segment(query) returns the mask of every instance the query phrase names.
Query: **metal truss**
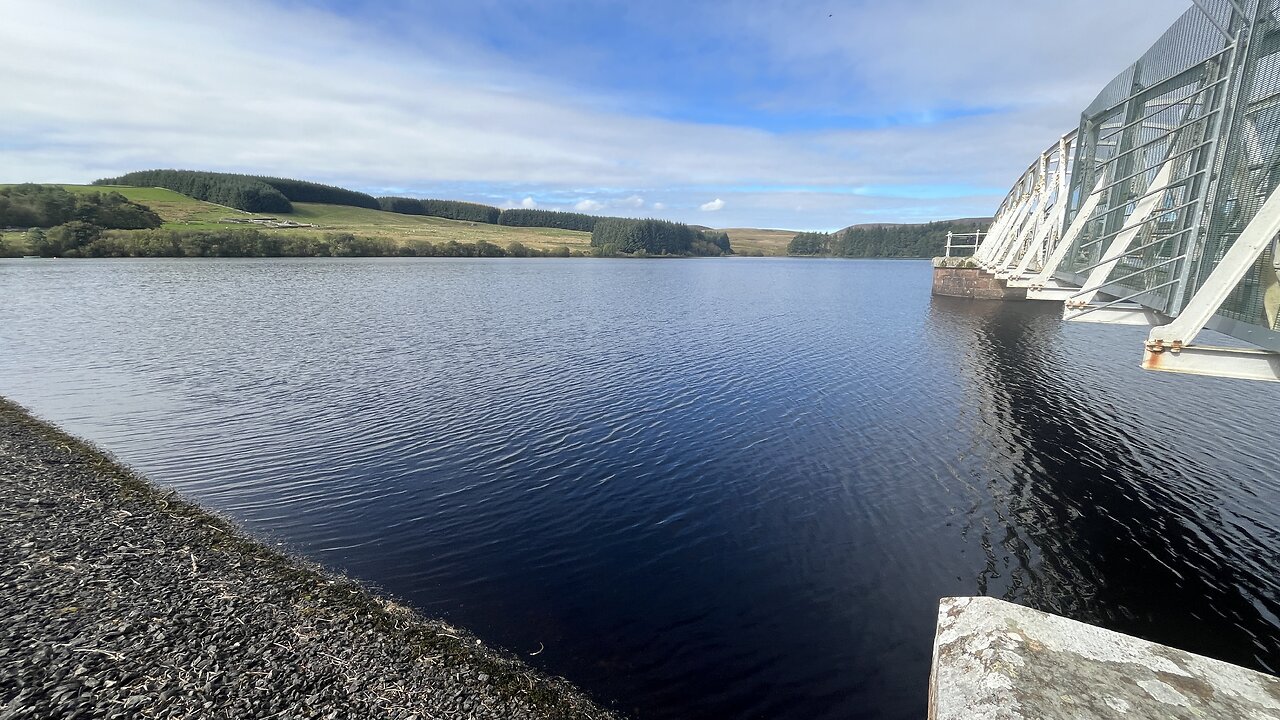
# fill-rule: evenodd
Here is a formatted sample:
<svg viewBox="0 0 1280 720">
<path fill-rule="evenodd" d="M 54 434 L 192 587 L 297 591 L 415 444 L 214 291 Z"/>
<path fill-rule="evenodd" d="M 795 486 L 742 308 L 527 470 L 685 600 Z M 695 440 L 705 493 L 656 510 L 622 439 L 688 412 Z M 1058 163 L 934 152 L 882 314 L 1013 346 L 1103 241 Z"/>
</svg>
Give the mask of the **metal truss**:
<svg viewBox="0 0 1280 720">
<path fill-rule="evenodd" d="M 1063 302 L 1066 321 L 1149 326 L 1142 367 L 1150 370 L 1280 381 L 1280 121 L 1280 0 L 1194 0 L 1194 4 L 1140 59 L 1113 80 L 1082 113 L 1080 125 L 1041 153 L 1012 187 L 973 256 L 980 267 L 1013 287 L 1027 288 L 1027 299 Z M 1194 344 L 1205 328 L 1224 333 L 1255 347 L 1211 347 Z"/>
<path fill-rule="evenodd" d="M 1049 253 L 1057 241 L 1065 210 L 1070 175 L 1069 170 L 1076 134 L 1074 130 L 1065 135 L 1041 154 L 1022 175 L 1002 204 L 987 235 L 974 255 L 980 266 L 1016 287 L 1027 279 L 1032 270 L 1039 271 Z"/>
</svg>

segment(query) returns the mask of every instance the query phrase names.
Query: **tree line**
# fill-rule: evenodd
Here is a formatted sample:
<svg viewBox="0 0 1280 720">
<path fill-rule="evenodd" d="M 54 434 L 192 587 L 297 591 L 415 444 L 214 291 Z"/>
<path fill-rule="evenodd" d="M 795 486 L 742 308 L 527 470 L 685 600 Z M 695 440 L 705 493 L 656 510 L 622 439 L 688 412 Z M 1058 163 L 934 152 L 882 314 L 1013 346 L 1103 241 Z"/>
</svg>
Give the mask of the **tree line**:
<svg viewBox="0 0 1280 720">
<path fill-rule="evenodd" d="M 599 221 L 607 218 L 587 214 L 522 208 L 502 210 L 498 224 L 502 225 L 520 227 L 542 227 L 591 232 Z"/>
<path fill-rule="evenodd" d="M 339 187 L 308 181 L 267 176 L 255 176 L 251 175 L 247 178 L 261 181 L 274 188 L 292 202 L 318 203 L 359 207 L 376 210 L 381 209 L 378 199 L 368 194 Z"/>
<path fill-rule="evenodd" d="M 969 232 L 986 229 L 990 221 L 974 222 L 937 221 L 918 225 L 889 225 L 855 226 L 833 233 L 798 233 L 789 243 L 787 251 L 789 255 L 864 258 L 916 258 L 940 256 L 945 252 L 947 232 Z"/>
<path fill-rule="evenodd" d="M 115 178 L 96 179 L 94 185 L 121 185 L 165 188 L 200 200 L 256 213 L 292 213 L 292 203 L 279 190 L 264 182 L 247 176 L 207 172 L 179 170 L 149 170 L 128 173 Z"/>
<path fill-rule="evenodd" d="M 715 256 L 733 253 L 727 234 L 702 231 L 681 223 L 652 219 L 599 218 L 592 230 L 591 245 L 605 255 L 627 254 L 636 255 L 686 255 Z"/>
<path fill-rule="evenodd" d="M 379 202 L 381 210 L 396 213 L 431 216 L 459 220 L 516 227 L 543 227 L 588 232 L 592 232 L 599 221 L 606 220 L 625 220 L 629 219 L 593 215 L 582 213 L 526 208 L 500 209 L 496 207 L 470 202 L 399 197 L 380 197 Z"/>
<path fill-rule="evenodd" d="M 218 230 L 154 230 L 117 232 L 79 221 L 73 221 L 51 229 L 33 228 L 26 233 L 26 243 L 30 252 L 46 257 L 85 258 L 166 257 L 535 257 L 569 257 L 574 254 L 567 246 L 546 250 L 529 247 L 517 241 L 502 246 L 482 240 L 474 243 L 451 241 L 440 243 L 414 239 L 399 241 L 390 238 L 360 236 L 350 233 L 330 233 L 319 235 L 269 233 L 249 228 Z"/>
<path fill-rule="evenodd" d="M 488 224 L 498 224 L 501 212 L 498 208 L 481 204 L 461 201 L 425 199 L 398 197 L 379 197 L 378 202 L 381 210 L 403 214 L 431 216 L 463 221 L 478 222 Z"/>
<path fill-rule="evenodd" d="M 48 228 L 75 221 L 81 221 L 105 228 L 124 229 L 144 229 L 161 227 L 162 219 L 148 207 L 132 202 L 119 193 L 111 192 L 73 193 L 61 187 L 33 184 L 22 184 L 0 189 L 0 227 Z"/>
<path fill-rule="evenodd" d="M 292 202 L 320 203 L 380 209 L 379 201 L 370 195 L 338 187 L 307 181 L 274 177 L 200 171 L 162 169 L 131 172 L 114 178 L 95 180 L 94 185 L 122 185 L 166 188 L 197 199 L 256 213 L 292 213 Z"/>
</svg>

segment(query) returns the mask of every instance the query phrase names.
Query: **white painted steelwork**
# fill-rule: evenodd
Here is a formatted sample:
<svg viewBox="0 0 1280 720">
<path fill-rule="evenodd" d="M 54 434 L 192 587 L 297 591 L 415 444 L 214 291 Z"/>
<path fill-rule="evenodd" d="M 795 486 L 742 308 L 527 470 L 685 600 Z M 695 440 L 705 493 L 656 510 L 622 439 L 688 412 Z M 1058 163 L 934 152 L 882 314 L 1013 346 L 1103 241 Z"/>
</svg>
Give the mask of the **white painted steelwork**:
<svg viewBox="0 0 1280 720">
<path fill-rule="evenodd" d="M 1082 113 L 1080 125 L 1041 153 L 1014 184 L 973 256 L 981 268 L 1015 287 L 1026 287 L 1028 299 L 1063 301 L 1066 320 L 1151 325 L 1143 367 L 1156 370 L 1280 381 L 1280 267 L 1276 242 L 1280 223 L 1280 0 L 1195 0 L 1193 4 L 1140 59 L 1115 78 Z M 1251 343 L 1257 348 L 1200 348 L 1192 344 L 1205 327 Z"/>
</svg>

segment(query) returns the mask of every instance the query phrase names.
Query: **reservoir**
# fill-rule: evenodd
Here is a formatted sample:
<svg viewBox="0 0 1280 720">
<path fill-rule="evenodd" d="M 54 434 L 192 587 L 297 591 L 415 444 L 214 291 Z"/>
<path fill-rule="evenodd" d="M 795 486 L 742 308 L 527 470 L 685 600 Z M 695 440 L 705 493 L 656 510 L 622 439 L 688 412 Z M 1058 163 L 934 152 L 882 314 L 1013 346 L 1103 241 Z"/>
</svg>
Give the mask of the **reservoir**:
<svg viewBox="0 0 1280 720">
<path fill-rule="evenodd" d="M 1280 388 L 1265 384 L 1145 373 L 1138 368 L 1145 329 L 1061 322 L 1061 305 L 931 299 L 929 261 L 727 258 L 681 261 L 516 259 L 0 260 L 0 393 L 109 451 L 148 477 L 226 515 L 259 537 L 355 577 L 572 681 L 602 702 L 639 718 L 923 718 L 938 597 L 987 594 L 1271 673 L 1280 672 L 1280 459 L 1275 420 Z"/>
</svg>

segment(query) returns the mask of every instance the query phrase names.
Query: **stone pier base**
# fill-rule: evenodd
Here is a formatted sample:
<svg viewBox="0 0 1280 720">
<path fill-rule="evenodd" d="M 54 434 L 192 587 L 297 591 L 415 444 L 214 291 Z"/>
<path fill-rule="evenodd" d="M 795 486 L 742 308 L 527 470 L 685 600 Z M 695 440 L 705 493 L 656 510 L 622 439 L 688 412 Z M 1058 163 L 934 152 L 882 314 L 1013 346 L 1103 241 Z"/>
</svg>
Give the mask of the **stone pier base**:
<svg viewBox="0 0 1280 720">
<path fill-rule="evenodd" d="M 975 267 L 963 267 L 968 262 L 968 258 L 935 258 L 934 262 L 932 294 L 940 296 L 988 300 L 1026 300 L 1026 288 L 1009 288 L 1004 280 L 997 279 L 994 275 Z"/>
<path fill-rule="evenodd" d="M 929 720 L 1209 720 L 1273 720 L 1280 717 L 1280 678 L 992 598 L 943 598 L 940 603 L 930 688 Z"/>
</svg>

